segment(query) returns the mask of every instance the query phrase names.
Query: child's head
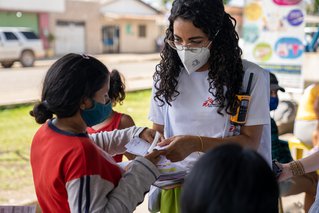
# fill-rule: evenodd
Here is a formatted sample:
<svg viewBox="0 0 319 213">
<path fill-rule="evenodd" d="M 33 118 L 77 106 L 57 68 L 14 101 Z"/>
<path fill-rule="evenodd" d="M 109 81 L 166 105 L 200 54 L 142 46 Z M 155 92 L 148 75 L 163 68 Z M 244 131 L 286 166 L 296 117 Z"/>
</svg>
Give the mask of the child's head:
<svg viewBox="0 0 319 213">
<path fill-rule="evenodd" d="M 64 118 L 74 116 L 80 109 L 81 103 L 86 99 L 93 99 L 95 93 L 107 84 L 109 84 L 109 72 L 106 66 L 98 60 L 91 56 L 70 53 L 57 60 L 49 69 L 44 79 L 41 100 L 40 104 L 36 104 L 30 114 L 35 117 L 36 122 L 42 124 L 48 119 L 52 118 L 54 113 L 59 118 Z"/>
<path fill-rule="evenodd" d="M 283 87 L 279 86 L 279 83 L 275 74 L 270 72 L 269 71 L 270 81 L 270 103 L 269 108 L 270 106 L 270 111 L 278 109 L 277 108 L 279 103 L 278 93 L 279 89 L 281 92 L 285 92 L 285 89 Z"/>
<path fill-rule="evenodd" d="M 198 160 L 185 182 L 182 189 L 182 212 L 186 213 L 195 212 L 207 213 L 210 212 L 219 213 L 228 212 L 263 213 L 278 212 L 278 202 L 279 192 L 276 179 L 270 167 L 262 157 L 255 151 L 244 148 L 236 144 L 226 144 L 210 151 Z"/>
<path fill-rule="evenodd" d="M 117 69 L 113 69 L 110 75 L 110 87 L 108 95 L 112 102 L 112 104 L 114 107 L 117 103 L 122 104 L 122 103 L 125 98 L 125 85 L 124 78 Z"/>
</svg>

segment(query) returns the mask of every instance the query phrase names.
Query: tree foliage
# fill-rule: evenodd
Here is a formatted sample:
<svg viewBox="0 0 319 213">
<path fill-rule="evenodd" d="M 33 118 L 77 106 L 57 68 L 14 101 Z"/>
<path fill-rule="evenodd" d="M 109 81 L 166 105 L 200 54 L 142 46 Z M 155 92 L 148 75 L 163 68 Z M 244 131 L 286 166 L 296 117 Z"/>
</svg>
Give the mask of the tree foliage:
<svg viewBox="0 0 319 213">
<path fill-rule="evenodd" d="M 319 0 L 314 0 L 314 14 L 319 15 Z"/>
<path fill-rule="evenodd" d="M 311 0 L 311 1 L 307 3 L 307 8 L 306 6 L 307 14 L 315 15 L 319 15 L 319 0 Z"/>
</svg>

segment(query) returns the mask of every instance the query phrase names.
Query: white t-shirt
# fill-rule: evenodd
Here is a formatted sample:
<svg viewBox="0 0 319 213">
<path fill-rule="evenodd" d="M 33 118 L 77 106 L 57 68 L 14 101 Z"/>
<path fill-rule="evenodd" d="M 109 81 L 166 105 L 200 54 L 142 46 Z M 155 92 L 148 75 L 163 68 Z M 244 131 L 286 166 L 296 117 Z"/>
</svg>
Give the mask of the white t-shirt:
<svg viewBox="0 0 319 213">
<path fill-rule="evenodd" d="M 165 103 L 162 107 L 160 102 L 154 100 L 155 89 L 153 86 L 152 93 L 151 104 L 149 118 L 152 122 L 160 125 L 164 125 L 164 134 L 165 138 L 180 135 L 197 135 L 217 138 L 221 138 L 238 134 L 240 132 L 230 124 L 230 116 L 223 111 L 223 116 L 217 113 L 218 108 L 214 102 L 214 96 L 208 92 L 209 87 L 208 76 L 208 71 L 199 72 L 195 72 L 190 75 L 183 69 L 178 78 L 178 84 L 177 89 L 180 93 L 175 100 L 171 102 L 171 106 Z M 261 141 L 258 151 L 271 166 L 271 139 L 270 128 L 269 105 L 269 73 L 253 63 L 243 60 L 243 65 L 245 72 L 243 83 L 243 89 L 246 91 L 250 73 L 254 73 L 250 91 L 251 98 L 248 111 L 246 126 L 260 125 L 264 125 Z M 189 170 L 200 155 L 196 151 L 179 163 L 183 167 Z"/>
</svg>

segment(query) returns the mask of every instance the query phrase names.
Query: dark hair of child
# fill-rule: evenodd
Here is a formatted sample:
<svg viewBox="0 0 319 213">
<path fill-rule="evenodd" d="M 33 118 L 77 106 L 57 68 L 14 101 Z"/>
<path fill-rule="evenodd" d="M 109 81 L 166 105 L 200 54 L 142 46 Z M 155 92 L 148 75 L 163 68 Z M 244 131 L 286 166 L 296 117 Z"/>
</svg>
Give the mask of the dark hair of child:
<svg viewBox="0 0 319 213">
<path fill-rule="evenodd" d="M 109 77 L 109 72 L 106 66 L 92 56 L 70 53 L 57 60 L 49 69 L 44 80 L 42 92 L 41 101 L 35 105 L 32 111 L 30 111 L 30 115 L 34 117 L 37 123 L 42 124 L 53 117 L 54 113 L 59 118 L 64 118 L 73 116 L 80 108 L 81 102 L 86 98 L 93 98 L 94 94 L 104 86 Z"/>
<path fill-rule="evenodd" d="M 122 104 L 126 96 L 125 91 L 125 81 L 123 76 L 118 70 L 114 69 L 113 69 L 110 75 L 110 82 L 109 97 L 111 100 L 114 107 L 117 103 Z"/>
<path fill-rule="evenodd" d="M 241 213 L 278 213 L 278 205 L 279 191 L 276 178 L 270 167 L 262 157 L 254 150 L 244 148 L 237 144 L 226 144 L 210 151 L 200 158 L 190 173 L 185 182 L 182 189 L 182 212 L 185 213 Z"/>
</svg>

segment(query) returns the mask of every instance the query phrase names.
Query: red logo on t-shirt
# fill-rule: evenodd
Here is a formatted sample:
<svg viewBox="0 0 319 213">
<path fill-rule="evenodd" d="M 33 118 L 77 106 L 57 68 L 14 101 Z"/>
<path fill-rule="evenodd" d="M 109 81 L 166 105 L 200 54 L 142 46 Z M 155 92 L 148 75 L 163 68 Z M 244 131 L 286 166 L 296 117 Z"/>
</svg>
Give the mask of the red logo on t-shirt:
<svg viewBox="0 0 319 213">
<path fill-rule="evenodd" d="M 209 98 L 205 101 L 204 102 L 202 105 L 204 107 L 212 107 L 214 103 L 214 101 L 211 97 L 207 97 Z"/>
<path fill-rule="evenodd" d="M 231 125 L 229 129 L 229 132 L 234 132 L 236 128 L 234 125 Z"/>
</svg>

